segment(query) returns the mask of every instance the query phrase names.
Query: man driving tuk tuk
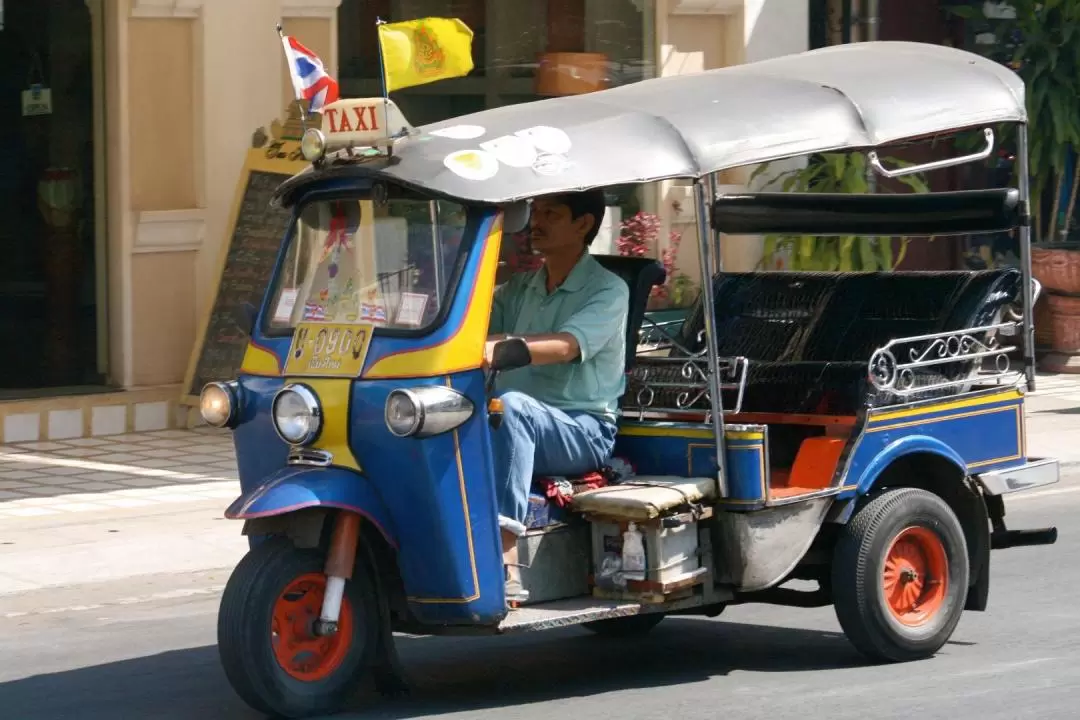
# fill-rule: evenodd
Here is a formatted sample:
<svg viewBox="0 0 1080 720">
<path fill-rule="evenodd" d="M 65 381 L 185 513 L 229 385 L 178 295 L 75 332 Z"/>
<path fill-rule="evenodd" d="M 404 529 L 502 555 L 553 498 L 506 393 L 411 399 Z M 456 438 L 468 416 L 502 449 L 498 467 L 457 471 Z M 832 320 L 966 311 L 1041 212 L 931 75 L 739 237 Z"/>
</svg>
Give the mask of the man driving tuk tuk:
<svg viewBox="0 0 1080 720">
<path fill-rule="evenodd" d="M 532 204 L 529 229 L 531 245 L 545 260 L 538 270 L 515 275 L 495 291 L 484 361 L 490 363 L 495 344 L 509 337 L 521 337 L 528 347 L 532 362 L 527 366 L 501 374 L 495 384 L 503 415 L 502 425 L 491 435 L 504 563 L 507 567 L 506 599 L 519 602 L 528 599 L 517 571 L 517 539 L 524 534 L 530 488 L 534 475 L 581 475 L 603 466 L 611 457 L 617 431 L 617 403 L 624 390 L 625 337 L 629 295 L 627 284 L 593 258 L 588 250 L 597 235 L 605 212 L 605 197 L 600 190 L 539 197 Z"/>
</svg>

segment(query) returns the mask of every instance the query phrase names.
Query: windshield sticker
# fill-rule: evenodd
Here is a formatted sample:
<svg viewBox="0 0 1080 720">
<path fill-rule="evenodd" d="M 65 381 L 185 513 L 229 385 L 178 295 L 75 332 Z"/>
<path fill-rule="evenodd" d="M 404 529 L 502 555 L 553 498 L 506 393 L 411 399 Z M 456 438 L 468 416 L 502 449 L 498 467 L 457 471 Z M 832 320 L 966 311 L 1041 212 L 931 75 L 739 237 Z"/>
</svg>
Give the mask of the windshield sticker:
<svg viewBox="0 0 1080 720">
<path fill-rule="evenodd" d="M 536 160 L 538 155 L 537 148 L 527 139 L 514 135 L 505 135 L 480 144 L 482 149 L 493 154 L 499 162 L 511 167 L 522 168 L 531 167 Z"/>
<path fill-rule="evenodd" d="M 305 303 L 304 316 L 304 320 L 309 321 L 322 321 L 326 319 L 326 310 L 325 306 L 309 301 Z"/>
<path fill-rule="evenodd" d="M 430 135 L 452 139 L 463 140 L 469 140 L 481 137 L 486 133 L 486 129 L 480 126 L 472 125 L 456 125 L 440 129 L 429 132 Z"/>
<path fill-rule="evenodd" d="M 499 167 L 499 162 L 491 153 L 481 150 L 470 149 L 457 151 L 447 156 L 444 160 L 444 165 L 453 173 L 468 180 L 482 181 L 490 179 L 497 174 Z"/>
<path fill-rule="evenodd" d="M 272 321 L 275 323 L 289 323 L 297 300 L 299 288 L 284 288 L 281 293 L 277 304 L 274 311 Z"/>
<path fill-rule="evenodd" d="M 387 313 L 385 308 L 382 304 L 376 303 L 362 303 L 360 306 L 360 320 L 363 322 L 375 322 L 386 323 L 387 319 Z"/>
<path fill-rule="evenodd" d="M 515 134 L 527 141 L 542 153 L 547 153 L 559 155 L 568 153 L 572 147 L 572 143 L 569 137 L 564 131 L 557 128 L 546 126 L 537 126 L 516 132 Z"/>
<path fill-rule="evenodd" d="M 428 296 L 424 294 L 405 292 L 401 294 L 401 300 L 397 316 L 396 324 L 418 327 L 422 324 L 425 310 L 428 300 Z"/>
</svg>

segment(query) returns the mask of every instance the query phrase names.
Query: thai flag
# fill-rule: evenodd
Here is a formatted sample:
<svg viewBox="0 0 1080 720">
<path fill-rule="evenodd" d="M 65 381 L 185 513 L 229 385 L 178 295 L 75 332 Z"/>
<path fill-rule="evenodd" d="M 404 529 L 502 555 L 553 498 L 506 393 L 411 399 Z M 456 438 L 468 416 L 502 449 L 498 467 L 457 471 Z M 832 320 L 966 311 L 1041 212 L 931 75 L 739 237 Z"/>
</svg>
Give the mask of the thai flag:
<svg viewBox="0 0 1080 720">
<path fill-rule="evenodd" d="M 308 99 L 310 112 L 321 112 L 325 105 L 335 102 L 339 97 L 339 85 L 327 72 L 323 63 L 318 56 L 293 37 L 282 34 L 281 37 L 297 101 Z"/>
</svg>

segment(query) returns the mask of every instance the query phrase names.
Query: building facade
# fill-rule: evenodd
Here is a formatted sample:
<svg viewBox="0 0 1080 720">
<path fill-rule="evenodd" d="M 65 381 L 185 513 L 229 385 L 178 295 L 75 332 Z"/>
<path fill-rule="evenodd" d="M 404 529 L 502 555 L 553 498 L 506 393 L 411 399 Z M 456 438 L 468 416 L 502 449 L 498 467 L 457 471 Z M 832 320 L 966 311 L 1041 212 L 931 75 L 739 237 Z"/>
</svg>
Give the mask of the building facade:
<svg viewBox="0 0 1080 720">
<path fill-rule="evenodd" d="M 176 426 L 191 415 L 179 404 L 180 388 L 214 287 L 240 172 L 254 133 L 285 118 L 292 95 L 275 26 L 279 23 L 324 59 L 348 97 L 379 94 L 375 17 L 393 21 L 434 15 L 460 17 L 474 30 L 474 71 L 470 76 L 400 91 L 393 97 L 414 125 L 491 107 L 741 63 L 807 49 L 809 4 L 804 0 L 412 0 L 37 0 L 8 5 L 0 23 L 0 68 L 8 68 L 0 126 L 15 154 L 0 163 L 0 202 L 6 219 L 0 237 L 8 252 L 8 268 L 0 272 L 1 339 L 20 351 L 0 364 L 0 413 L 4 442 L 52 439 Z M 673 182 L 654 187 L 617 189 L 612 193 L 613 223 L 638 209 L 658 213 L 666 229 L 694 234 L 687 186 Z M 754 242 L 732 243 L 727 266 L 738 268 L 756 264 Z M 696 243 L 687 241 L 679 251 L 679 270 L 697 276 Z M 568 63 L 584 70 L 577 78 L 550 71 Z M 738 186 L 746 177 L 736 172 L 721 179 Z"/>
</svg>

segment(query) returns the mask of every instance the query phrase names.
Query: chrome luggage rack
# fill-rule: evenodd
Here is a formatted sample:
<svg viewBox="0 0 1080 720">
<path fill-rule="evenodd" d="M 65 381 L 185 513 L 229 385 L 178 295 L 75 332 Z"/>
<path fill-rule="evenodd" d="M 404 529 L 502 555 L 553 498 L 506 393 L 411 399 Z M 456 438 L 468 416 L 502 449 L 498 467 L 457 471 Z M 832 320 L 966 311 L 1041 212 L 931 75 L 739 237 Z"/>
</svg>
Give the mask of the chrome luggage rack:
<svg viewBox="0 0 1080 720">
<path fill-rule="evenodd" d="M 627 386 L 622 408 L 624 416 L 637 416 L 638 421 L 653 413 L 704 413 L 706 423 L 711 419 L 712 407 L 706 350 L 692 351 L 681 344 L 668 332 L 668 328 L 682 321 L 659 323 L 645 320 L 650 327 L 643 327 L 639 334 L 638 352 L 635 364 L 628 373 Z M 725 413 L 740 413 L 747 382 L 749 362 L 746 357 L 722 358 L 719 361 L 721 391 L 733 391 L 736 395 L 733 407 L 723 409 Z M 703 330 L 697 334 L 697 346 L 703 345 L 705 335 Z M 671 350 L 677 350 L 679 354 L 671 357 Z"/>
<path fill-rule="evenodd" d="M 1018 350 L 1018 345 L 999 345 L 999 335 L 1018 336 L 1023 325 L 1016 322 L 1005 322 L 975 328 L 895 339 L 874 351 L 868 363 L 868 377 L 873 388 L 901 399 L 935 390 L 959 388 L 958 394 L 966 392 L 973 386 L 1020 384 L 1024 378 L 1023 372 L 1012 370 L 1009 354 Z M 957 379 L 933 378 L 927 384 L 919 384 L 917 371 L 937 366 L 960 363 L 972 365 L 969 370 Z M 986 367 L 988 358 L 990 367 Z"/>
</svg>

